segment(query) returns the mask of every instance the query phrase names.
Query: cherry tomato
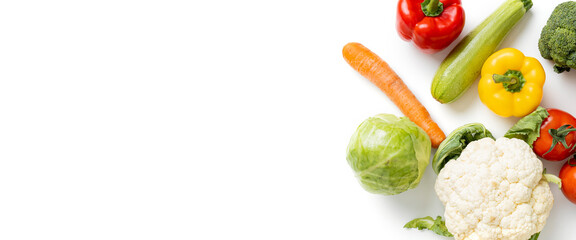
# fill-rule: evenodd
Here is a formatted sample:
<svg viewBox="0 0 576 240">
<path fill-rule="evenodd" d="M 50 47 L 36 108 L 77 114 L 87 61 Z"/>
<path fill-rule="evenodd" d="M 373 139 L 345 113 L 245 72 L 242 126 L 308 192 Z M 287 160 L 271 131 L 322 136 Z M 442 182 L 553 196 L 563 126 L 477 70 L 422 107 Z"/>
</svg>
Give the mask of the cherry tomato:
<svg viewBox="0 0 576 240">
<path fill-rule="evenodd" d="M 536 154 L 544 159 L 551 161 L 561 161 L 573 155 L 576 151 L 576 119 L 570 114 L 562 110 L 550 108 L 546 111 L 550 114 L 543 122 L 540 129 L 540 137 L 536 139 L 533 145 L 533 149 Z"/>
<path fill-rule="evenodd" d="M 576 204 L 576 159 L 572 158 L 564 164 L 560 171 L 559 176 L 562 182 L 562 191 L 565 196 L 569 200 L 573 203 Z"/>
</svg>

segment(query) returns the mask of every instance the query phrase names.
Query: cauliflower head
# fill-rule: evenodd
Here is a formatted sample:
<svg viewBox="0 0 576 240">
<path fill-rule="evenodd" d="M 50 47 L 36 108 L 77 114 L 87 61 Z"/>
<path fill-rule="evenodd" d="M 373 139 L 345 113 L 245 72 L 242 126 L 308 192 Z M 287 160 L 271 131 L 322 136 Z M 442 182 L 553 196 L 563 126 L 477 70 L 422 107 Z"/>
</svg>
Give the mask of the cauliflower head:
<svg viewBox="0 0 576 240">
<path fill-rule="evenodd" d="M 446 226 L 456 239 L 474 240 L 478 239 L 489 240 L 525 240 L 543 229 L 553 204 L 553 197 L 548 183 L 543 176 L 543 166 L 528 144 L 518 139 L 501 138 L 496 140 L 489 138 L 484 138 L 470 143 L 463 151 L 459 158 L 448 162 L 440 172 L 435 183 L 435 190 L 439 198 L 445 207 Z"/>
</svg>

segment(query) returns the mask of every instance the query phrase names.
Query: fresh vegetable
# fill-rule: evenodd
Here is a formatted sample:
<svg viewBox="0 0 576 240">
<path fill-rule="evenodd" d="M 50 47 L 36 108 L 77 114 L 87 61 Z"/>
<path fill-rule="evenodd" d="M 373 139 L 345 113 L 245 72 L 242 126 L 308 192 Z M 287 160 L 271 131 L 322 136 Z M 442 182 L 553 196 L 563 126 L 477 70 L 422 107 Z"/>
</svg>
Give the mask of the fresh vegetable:
<svg viewBox="0 0 576 240">
<path fill-rule="evenodd" d="M 472 84 L 477 78 L 479 74 L 483 63 L 494 51 L 508 33 L 532 6 L 532 0 L 507 0 L 468 35 L 453 49 L 442 63 L 436 73 L 432 82 L 431 91 L 433 97 L 441 103 L 448 103 L 452 102 L 461 96 Z"/>
<path fill-rule="evenodd" d="M 546 173 L 546 169 L 544 169 L 543 174 L 543 176 L 547 182 L 556 184 L 560 190 L 562 188 L 562 184 L 561 180 L 558 176 L 551 174 Z"/>
<path fill-rule="evenodd" d="M 547 160 L 554 161 L 559 161 L 567 158 L 576 153 L 576 128 L 576 119 L 570 114 L 564 111 L 557 109 L 547 109 L 549 115 L 543 122 L 540 129 L 540 136 L 534 143 L 534 152 L 539 156 Z"/>
<path fill-rule="evenodd" d="M 531 57 L 527 57 L 519 50 L 512 48 L 505 48 L 496 52 L 489 57 L 484 64 L 481 71 L 481 78 L 478 87 L 479 97 L 484 104 L 495 113 L 503 117 L 511 117 L 509 116 L 521 117 L 525 116 L 535 110 L 541 102 L 543 94 L 543 88 L 546 76 L 543 67 L 537 59 Z"/>
<path fill-rule="evenodd" d="M 441 216 L 437 216 L 434 220 L 432 217 L 428 216 L 427 217 L 419 218 L 412 220 L 404 225 L 404 228 L 416 228 L 420 230 L 421 230 L 425 229 L 430 230 L 439 235 L 449 237 L 453 237 L 453 236 L 447 229 L 445 225 L 445 222 L 443 221 Z"/>
<path fill-rule="evenodd" d="M 557 5 L 548 20 L 547 23 L 542 30 L 538 44 L 538 47 L 543 58 L 555 61 L 554 70 L 555 72 L 560 73 L 568 71 L 572 68 L 576 69 L 576 1 L 568 1 Z"/>
<path fill-rule="evenodd" d="M 453 234 L 456 240 L 463 239 L 528 239 L 542 230 L 546 222 L 553 204 L 553 196 L 547 181 L 543 174 L 543 167 L 542 163 L 533 152 L 528 144 L 518 139 L 500 138 L 496 140 L 489 138 L 483 138 L 467 145 L 458 159 L 448 162 L 440 172 L 435 183 L 435 190 L 440 200 L 445 206 L 445 223 L 449 232 Z"/>
<path fill-rule="evenodd" d="M 521 119 L 505 133 L 504 137 L 511 138 L 516 138 L 522 140 L 527 143 L 531 147 L 533 147 L 533 143 L 540 137 L 542 123 L 549 115 L 546 109 L 542 107 L 537 107 L 537 109 L 531 113 Z"/>
<path fill-rule="evenodd" d="M 532 146 L 535 153 L 542 158 L 551 161 L 560 161 L 565 159 L 576 153 L 576 118 L 564 111 L 552 108 L 546 109 L 539 107 L 534 112 L 519 120 L 504 136 L 518 138 L 525 140 L 528 144 Z M 522 136 L 530 136 L 529 139 L 522 138 Z"/>
<path fill-rule="evenodd" d="M 431 151 L 431 146 L 429 137 L 422 129 L 405 117 L 399 117 L 389 114 L 380 114 L 363 121 L 351 137 L 347 150 L 347 160 L 363 187 L 369 192 L 387 195 L 398 194 L 418 186 L 428 164 Z"/>
<path fill-rule="evenodd" d="M 412 121 L 422 128 L 429 135 L 433 147 L 437 147 L 445 138 L 445 134 L 432 119 L 429 113 L 426 109 L 414 95 L 401 79 L 390 67 L 390 66 L 377 55 L 361 44 L 357 43 L 347 43 L 343 49 L 343 56 L 350 66 L 382 90 L 402 112 L 406 116 Z"/>
<path fill-rule="evenodd" d="M 399 34 L 402 39 L 408 41 L 412 40 L 415 46 L 424 52 L 431 54 L 439 51 L 450 45 L 461 33 L 465 22 L 465 13 L 460 0 L 399 0 L 397 10 L 397 22 L 396 26 Z"/>
<path fill-rule="evenodd" d="M 564 195 L 568 200 L 575 204 L 576 204 L 576 159 L 572 158 L 570 160 L 565 163 L 562 167 L 560 171 L 559 176 L 562 182 L 562 186 L 561 188 Z"/>
<path fill-rule="evenodd" d="M 470 142 L 484 138 L 488 137 L 494 139 L 493 135 L 482 124 L 478 123 L 470 123 L 472 124 L 467 124 L 458 128 L 448 135 L 445 141 L 442 142 L 438 148 L 433 158 L 432 163 L 432 167 L 434 171 L 438 174 L 448 161 L 458 158 L 463 150 Z"/>
</svg>

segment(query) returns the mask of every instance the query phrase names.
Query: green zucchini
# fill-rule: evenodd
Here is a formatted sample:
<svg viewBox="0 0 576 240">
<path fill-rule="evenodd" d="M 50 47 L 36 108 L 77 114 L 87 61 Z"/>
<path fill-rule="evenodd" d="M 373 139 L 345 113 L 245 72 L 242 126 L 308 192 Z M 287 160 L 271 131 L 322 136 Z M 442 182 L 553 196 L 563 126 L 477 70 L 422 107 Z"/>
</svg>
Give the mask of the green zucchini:
<svg viewBox="0 0 576 240">
<path fill-rule="evenodd" d="M 431 92 L 434 98 L 441 103 L 449 103 L 459 98 L 472 84 L 477 79 L 483 64 L 488 57 L 494 52 L 508 33 L 532 6 L 532 0 L 506 0 L 502 5 L 479 25 L 458 44 L 448 55 L 441 64 L 434 77 L 431 88 Z"/>
</svg>

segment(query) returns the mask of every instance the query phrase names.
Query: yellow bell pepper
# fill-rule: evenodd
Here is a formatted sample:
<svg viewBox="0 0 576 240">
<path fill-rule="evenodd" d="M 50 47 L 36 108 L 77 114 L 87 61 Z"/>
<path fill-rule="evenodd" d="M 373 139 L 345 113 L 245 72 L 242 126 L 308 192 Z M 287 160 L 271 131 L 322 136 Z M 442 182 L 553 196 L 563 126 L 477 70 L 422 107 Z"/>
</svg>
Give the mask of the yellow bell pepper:
<svg viewBox="0 0 576 240">
<path fill-rule="evenodd" d="M 498 51 L 491 55 L 485 62 L 481 71 L 481 78 L 478 87 L 479 97 L 484 104 L 495 113 L 503 117 L 507 117 L 511 116 L 522 117 L 534 111 L 539 105 L 542 99 L 543 93 L 543 88 L 546 76 L 543 67 L 537 59 L 531 57 L 527 57 L 519 50 L 512 48 L 506 48 Z"/>
</svg>

